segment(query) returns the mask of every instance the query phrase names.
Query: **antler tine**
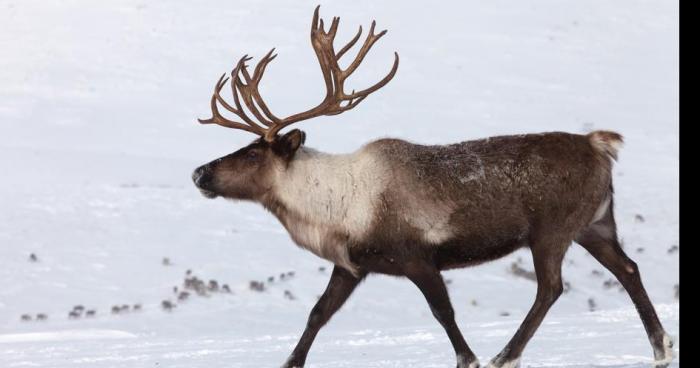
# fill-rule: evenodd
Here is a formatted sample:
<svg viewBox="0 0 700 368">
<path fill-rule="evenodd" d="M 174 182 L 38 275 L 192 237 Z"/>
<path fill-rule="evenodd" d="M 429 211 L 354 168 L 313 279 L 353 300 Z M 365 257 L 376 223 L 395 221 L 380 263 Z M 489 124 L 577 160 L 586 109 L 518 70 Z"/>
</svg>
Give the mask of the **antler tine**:
<svg viewBox="0 0 700 368">
<path fill-rule="evenodd" d="M 249 120 L 245 114 L 240 103 L 238 96 L 238 92 L 236 88 L 236 84 L 233 82 L 236 78 L 240 78 L 239 73 L 241 67 L 246 60 L 250 60 L 248 56 L 244 55 L 237 63 L 231 72 L 231 77 L 232 79 L 230 84 L 232 93 L 236 107 L 240 112 L 244 114 L 244 120 Z"/>
<path fill-rule="evenodd" d="M 361 35 L 362 31 L 362 26 L 359 26 L 359 29 L 356 35 L 335 55 L 336 60 L 339 60 L 348 50 L 354 46 L 354 45 L 359 39 Z"/>
<path fill-rule="evenodd" d="M 247 65 L 244 63 L 250 60 L 252 60 L 252 57 L 248 57 L 246 54 L 239 62 L 239 63 L 236 67 L 237 72 L 236 75 L 242 74 L 246 80 L 246 83 L 250 83 L 252 79 L 247 69 Z"/>
<path fill-rule="evenodd" d="M 226 102 L 220 94 L 223 87 L 229 79 L 223 74 L 217 82 L 210 102 L 210 106 L 212 111 L 212 118 L 208 119 L 198 119 L 201 124 L 215 124 L 226 127 L 248 131 L 260 135 L 265 135 L 265 130 L 254 122 L 246 115 L 239 102 L 238 97 L 238 92 L 232 79 L 232 92 L 234 98 L 235 108 Z M 246 124 L 227 119 L 220 113 L 217 102 L 221 104 L 224 108 L 240 117 Z M 238 72 L 250 58 L 246 55 L 239 61 L 234 69 L 231 73 L 233 79 L 238 79 Z"/>
<path fill-rule="evenodd" d="M 240 93 L 237 87 L 238 83 L 236 83 L 236 80 L 240 81 L 240 71 L 245 68 L 245 62 L 246 62 L 252 59 L 252 57 L 249 57 L 246 53 L 239 61 L 231 72 L 231 77 L 232 79 L 230 83 L 235 106 L 237 110 L 236 114 L 244 120 L 247 124 L 252 126 L 262 132 L 263 128 L 250 119 L 245 112 L 240 103 L 239 94 Z M 222 98 L 220 101 L 225 102 Z"/>
<path fill-rule="evenodd" d="M 340 17 L 334 17 L 332 21 L 331 25 L 328 32 L 326 33 L 332 38 L 330 39 L 334 39 L 336 34 L 340 19 Z"/>
<path fill-rule="evenodd" d="M 357 106 L 361 101 L 365 99 L 368 95 L 364 95 L 357 97 L 357 99 L 351 98 L 351 99 L 347 101 L 347 104 L 339 106 L 338 110 L 334 112 L 326 114 L 327 115 L 336 115 L 340 114 Z M 353 90 L 353 94 L 355 93 Z"/>
<path fill-rule="evenodd" d="M 268 64 L 277 57 L 276 53 L 273 55 L 275 48 L 272 48 L 257 64 L 253 75 L 253 79 L 256 83 L 260 81 Z"/>
<path fill-rule="evenodd" d="M 397 71 L 399 63 L 399 56 L 397 52 L 394 52 L 395 58 L 392 68 L 388 74 L 381 80 L 372 86 L 360 91 L 356 92 L 353 91 L 353 93 L 346 97 L 354 98 L 358 98 L 361 96 L 366 96 L 375 91 L 379 89 L 388 83 L 393 78 Z"/>
<path fill-rule="evenodd" d="M 374 30 L 376 25 L 376 21 L 373 21 L 371 25 L 370 29 L 364 43 L 353 61 L 343 73 L 345 78 L 346 77 L 353 73 L 363 60 L 366 55 L 374 44 L 378 40 L 388 32 L 385 30 L 374 36 Z"/>
<path fill-rule="evenodd" d="M 313 37 L 314 30 L 315 32 L 318 28 L 318 22 L 320 17 L 319 14 L 320 5 L 317 5 L 317 6 L 314 11 L 314 14 L 312 20 L 312 24 L 311 31 Z"/>
<path fill-rule="evenodd" d="M 220 98 L 219 93 L 228 78 L 224 79 L 225 73 L 218 81 L 213 95 L 210 102 L 210 106 L 212 111 L 212 117 L 208 119 L 198 119 L 199 123 L 204 124 L 215 124 L 226 127 L 248 131 L 257 134 L 262 134 L 263 132 L 257 129 L 252 126 L 229 120 L 223 117 L 219 112 L 217 102 Z M 225 107 L 231 111 L 236 109 L 231 108 L 227 103 Z"/>
<path fill-rule="evenodd" d="M 259 61 L 255 69 L 252 78 L 250 75 L 244 62 L 239 69 L 246 81 L 245 85 L 238 75 L 232 82 L 240 92 L 244 103 L 248 109 L 255 117 L 259 122 L 268 127 L 281 120 L 273 115 L 261 97 L 258 90 L 258 85 L 264 72 L 266 65 L 276 56 L 272 56 L 273 49 Z M 265 115 L 264 117 L 256 105 L 256 101 Z"/>
<path fill-rule="evenodd" d="M 225 84 L 229 79 L 229 78 L 224 76 L 226 75 L 224 72 L 220 78 L 215 86 L 213 97 L 218 101 L 229 111 L 236 113 L 238 112 L 235 108 L 231 107 L 220 95 L 220 93 L 222 89 Z"/>
<path fill-rule="evenodd" d="M 270 62 L 276 58 L 276 54 L 273 55 L 275 48 L 273 48 L 265 55 L 257 65 L 254 72 L 253 77 L 254 83 L 254 88 L 251 88 L 255 101 L 259 106 L 265 115 L 271 122 L 276 123 L 281 120 L 273 114 L 268 107 L 262 98 L 259 91 L 258 87 L 267 66 Z"/>
<path fill-rule="evenodd" d="M 322 20 L 319 15 L 319 11 L 320 5 L 315 8 L 312 22 L 310 35 L 311 43 L 320 65 L 326 88 L 326 95 L 324 101 L 330 99 L 334 94 L 333 77 L 331 76 L 330 63 L 323 50 L 327 47 L 322 28 Z M 319 28 L 319 23 L 321 24 L 321 28 Z"/>
</svg>

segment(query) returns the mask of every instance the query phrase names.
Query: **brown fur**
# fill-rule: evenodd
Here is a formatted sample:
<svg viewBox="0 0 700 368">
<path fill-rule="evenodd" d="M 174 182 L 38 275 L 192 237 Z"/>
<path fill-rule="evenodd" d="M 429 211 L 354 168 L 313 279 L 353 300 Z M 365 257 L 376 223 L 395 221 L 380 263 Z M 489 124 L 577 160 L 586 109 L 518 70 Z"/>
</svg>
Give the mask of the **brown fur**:
<svg viewBox="0 0 700 368">
<path fill-rule="evenodd" d="M 528 243 L 531 234 L 545 227 L 570 234 L 571 238 L 590 221 L 596 209 L 610 189 L 610 164 L 605 160 L 597 159 L 599 154 L 585 136 L 562 133 L 537 135 L 495 137 L 445 146 L 420 146 L 397 140 L 382 140 L 373 143 L 391 163 L 393 180 L 384 196 L 385 201 L 373 234 L 366 243 L 355 248 L 376 247 L 379 242 L 383 248 L 391 247 L 394 258 L 401 259 L 402 248 L 420 247 L 432 255 L 440 269 L 458 267 L 498 258 Z M 403 210 L 417 201 L 427 207 L 438 206 L 449 210 L 449 226 L 453 229 L 453 235 L 443 243 L 435 245 L 426 244 L 404 219 L 410 216 Z"/>
</svg>

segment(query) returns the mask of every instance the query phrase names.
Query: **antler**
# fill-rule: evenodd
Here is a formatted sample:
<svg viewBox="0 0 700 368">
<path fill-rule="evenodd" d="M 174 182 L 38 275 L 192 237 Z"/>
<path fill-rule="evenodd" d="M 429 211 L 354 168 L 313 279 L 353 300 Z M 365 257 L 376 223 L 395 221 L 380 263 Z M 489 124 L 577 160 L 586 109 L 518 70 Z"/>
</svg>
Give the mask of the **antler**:
<svg viewBox="0 0 700 368">
<path fill-rule="evenodd" d="M 228 80 L 224 73 L 216 84 L 211 101 L 212 119 L 198 119 L 201 124 L 217 124 L 225 127 L 244 130 L 260 135 L 268 142 L 272 141 L 280 130 L 291 124 L 318 116 L 339 114 L 355 107 L 369 95 L 387 84 L 394 77 L 400 60 L 397 53 L 391 70 L 385 77 L 373 85 L 357 92 L 353 90 L 350 94 L 344 93 L 344 82 L 358 67 L 375 42 L 387 33 L 386 29 L 374 35 L 376 22 L 372 22 L 368 35 L 355 58 L 346 69 L 340 68 L 338 61 L 360 38 L 362 31 L 361 26 L 354 37 L 336 53 L 333 44 L 340 18 L 334 17 L 328 31 L 324 30 L 323 20 L 319 16 L 319 6 L 317 6 L 314 13 L 311 30 L 311 42 L 319 62 L 326 87 L 326 95 L 320 104 L 308 110 L 280 119 L 270 111 L 259 92 L 258 87 L 267 66 L 276 56 L 273 49 L 258 62 L 251 76 L 247 68 L 246 62 L 252 59 L 246 55 L 240 59 L 231 73 L 231 87 L 235 106 L 231 106 L 220 95 L 221 90 Z M 243 122 L 232 121 L 221 115 L 218 109 L 218 102 L 230 112 L 238 116 Z M 247 115 L 240 103 L 241 98 L 249 112 L 253 115 L 257 122 Z"/>
</svg>

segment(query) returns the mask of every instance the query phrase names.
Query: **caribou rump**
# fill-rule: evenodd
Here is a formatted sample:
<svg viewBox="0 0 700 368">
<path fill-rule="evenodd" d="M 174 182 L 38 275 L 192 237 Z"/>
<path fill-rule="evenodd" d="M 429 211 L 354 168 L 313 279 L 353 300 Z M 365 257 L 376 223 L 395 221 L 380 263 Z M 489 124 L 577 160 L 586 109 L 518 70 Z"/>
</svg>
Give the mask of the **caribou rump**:
<svg viewBox="0 0 700 368">
<path fill-rule="evenodd" d="M 305 132 L 295 129 L 280 135 L 283 128 L 297 122 L 319 116 L 340 114 L 353 108 L 394 78 L 400 61 L 397 52 L 390 72 L 373 86 L 346 94 L 343 82 L 356 70 L 371 47 L 387 32 L 374 33 L 375 21 L 355 58 L 343 70 L 337 62 L 359 39 L 363 28 L 336 53 L 333 43 L 340 20 L 335 16 L 326 32 L 317 6 L 312 20 L 311 41 L 320 65 L 327 93 L 317 107 L 283 118 L 274 116 L 257 89 L 267 66 L 275 57 L 272 50 L 260 60 L 251 74 L 246 64 L 251 58 L 244 56 L 231 72 L 232 106 L 219 94 L 229 79 L 222 76 L 215 86 L 210 105 L 213 117 L 199 122 L 248 131 L 261 137 L 247 146 L 196 169 L 192 179 L 204 196 L 258 202 L 275 215 L 298 245 L 335 264 L 328 286 L 310 313 L 307 326 L 284 367 L 302 367 L 315 336 L 369 272 L 407 277 L 424 295 L 436 319 L 443 326 L 456 352 L 458 368 L 478 368 L 478 360 L 466 343 L 456 323 L 453 309 L 440 271 L 478 264 L 499 258 L 523 247 L 531 249 L 537 281 L 536 300 L 519 329 L 501 352 L 489 362 L 488 367 L 515 368 L 526 345 L 562 291 L 561 267 L 565 252 L 575 240 L 616 276 L 629 294 L 640 315 L 654 351 L 656 367 L 666 367 L 672 359 L 672 341 L 665 332 L 644 289 L 636 264 L 625 254 L 619 242 L 613 212 L 612 165 L 623 139 L 615 132 L 595 131 L 585 135 L 558 132 L 494 137 L 448 145 L 425 146 L 396 139 L 381 139 L 368 143 L 352 154 L 327 154 L 305 146 Z M 220 114 L 219 105 L 239 118 L 236 122 Z"/>
</svg>

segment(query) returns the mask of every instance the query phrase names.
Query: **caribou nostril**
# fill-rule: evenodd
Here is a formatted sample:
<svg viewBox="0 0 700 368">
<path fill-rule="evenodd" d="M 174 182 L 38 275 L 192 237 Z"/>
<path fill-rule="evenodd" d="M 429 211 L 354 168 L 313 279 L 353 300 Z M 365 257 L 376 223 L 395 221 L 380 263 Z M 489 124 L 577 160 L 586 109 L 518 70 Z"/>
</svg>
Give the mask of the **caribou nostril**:
<svg viewBox="0 0 700 368">
<path fill-rule="evenodd" d="M 194 171 L 192 175 L 192 179 L 195 185 L 199 187 L 206 184 L 210 179 L 210 170 L 205 166 L 201 166 Z"/>
<path fill-rule="evenodd" d="M 199 190 L 201 194 L 208 198 L 213 198 L 217 197 L 217 195 L 213 188 L 212 182 L 213 176 L 211 166 L 208 164 L 200 167 L 195 170 L 192 175 L 192 179 L 195 185 Z"/>
</svg>

